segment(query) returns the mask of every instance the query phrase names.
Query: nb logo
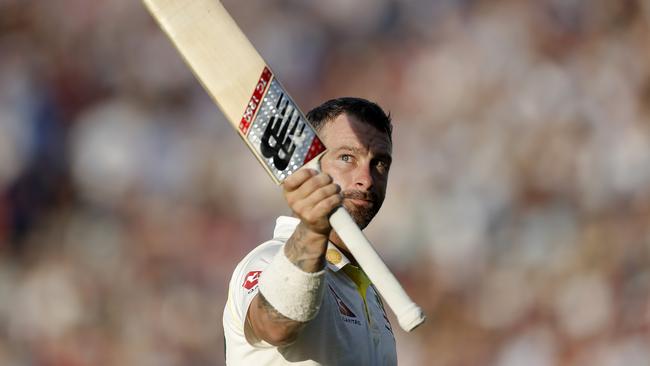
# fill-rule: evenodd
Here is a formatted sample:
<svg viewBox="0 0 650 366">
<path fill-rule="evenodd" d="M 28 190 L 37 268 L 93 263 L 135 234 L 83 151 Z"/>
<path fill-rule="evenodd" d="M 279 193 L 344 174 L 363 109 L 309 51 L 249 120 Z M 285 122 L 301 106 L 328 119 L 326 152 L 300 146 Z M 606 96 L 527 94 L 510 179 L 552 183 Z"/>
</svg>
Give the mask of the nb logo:
<svg viewBox="0 0 650 366">
<path fill-rule="evenodd" d="M 282 93 L 275 107 L 278 112 L 270 119 L 262 136 L 260 149 L 263 156 L 267 158 L 273 158 L 273 164 L 280 172 L 286 169 L 296 148 L 296 144 L 300 145 L 304 140 L 303 134 L 305 127 L 305 123 L 301 121 L 300 115 L 294 107 L 290 105 L 290 101 Z"/>
</svg>

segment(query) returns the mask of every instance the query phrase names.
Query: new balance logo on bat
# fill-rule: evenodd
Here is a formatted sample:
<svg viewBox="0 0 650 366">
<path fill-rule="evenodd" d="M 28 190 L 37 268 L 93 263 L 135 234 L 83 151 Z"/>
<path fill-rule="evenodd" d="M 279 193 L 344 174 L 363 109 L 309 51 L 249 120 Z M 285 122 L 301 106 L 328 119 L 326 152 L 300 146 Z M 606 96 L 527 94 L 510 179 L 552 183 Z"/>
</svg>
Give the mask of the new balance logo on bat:
<svg viewBox="0 0 650 366">
<path fill-rule="evenodd" d="M 273 158 L 273 163 L 276 169 L 282 171 L 286 169 L 297 146 L 303 144 L 305 137 L 303 134 L 305 127 L 305 122 L 301 119 L 300 114 L 291 104 L 283 93 L 278 100 L 276 107 L 276 113 L 269 121 L 261 138 L 260 153 L 267 158 Z"/>
</svg>

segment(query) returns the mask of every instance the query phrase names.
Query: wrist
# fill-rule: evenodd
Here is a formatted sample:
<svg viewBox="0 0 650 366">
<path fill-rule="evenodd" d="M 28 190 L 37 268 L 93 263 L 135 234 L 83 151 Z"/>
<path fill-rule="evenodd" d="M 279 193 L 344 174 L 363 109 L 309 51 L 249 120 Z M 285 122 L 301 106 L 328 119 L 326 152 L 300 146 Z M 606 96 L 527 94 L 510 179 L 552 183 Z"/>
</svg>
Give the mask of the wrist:
<svg viewBox="0 0 650 366">
<path fill-rule="evenodd" d="M 314 318 L 318 313 L 323 296 L 323 287 L 325 275 L 325 271 L 307 272 L 301 269 L 286 256 L 284 249 L 280 247 L 280 250 L 268 266 L 262 273 L 259 280 L 259 289 L 265 300 L 281 315 L 289 319 L 300 322 L 305 322 Z"/>
<path fill-rule="evenodd" d="M 301 236 L 302 236 L 304 241 L 310 244 L 323 243 L 326 247 L 329 237 L 329 232 L 325 233 L 320 232 L 312 229 L 306 224 L 302 221 L 300 221 L 296 228 L 295 232 L 300 232 Z"/>
<path fill-rule="evenodd" d="M 329 237 L 325 235 L 311 230 L 301 222 L 287 242 L 284 248 L 284 252 L 287 258 L 295 265 L 306 272 L 316 272 L 322 270 L 325 264 L 325 254 Z"/>
</svg>

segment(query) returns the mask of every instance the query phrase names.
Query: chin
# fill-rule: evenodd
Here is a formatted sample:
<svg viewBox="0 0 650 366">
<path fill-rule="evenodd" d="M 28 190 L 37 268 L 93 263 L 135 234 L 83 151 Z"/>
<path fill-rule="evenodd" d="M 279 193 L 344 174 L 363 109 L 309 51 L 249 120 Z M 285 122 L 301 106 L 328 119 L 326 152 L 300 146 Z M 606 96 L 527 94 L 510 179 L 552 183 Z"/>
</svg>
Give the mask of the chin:
<svg viewBox="0 0 650 366">
<path fill-rule="evenodd" d="M 344 206 L 358 226 L 362 229 L 365 229 L 375 216 L 377 214 L 378 208 L 373 207 L 369 207 L 365 208 L 356 206 L 352 204 L 345 204 L 344 202 Z"/>
</svg>

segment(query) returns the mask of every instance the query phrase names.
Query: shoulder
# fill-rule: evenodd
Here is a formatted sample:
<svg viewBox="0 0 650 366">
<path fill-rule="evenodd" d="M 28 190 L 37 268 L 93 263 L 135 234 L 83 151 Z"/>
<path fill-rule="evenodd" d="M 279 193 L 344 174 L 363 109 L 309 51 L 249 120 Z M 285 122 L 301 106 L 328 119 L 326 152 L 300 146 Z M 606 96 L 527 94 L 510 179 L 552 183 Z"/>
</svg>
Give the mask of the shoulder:
<svg viewBox="0 0 650 366">
<path fill-rule="evenodd" d="M 248 253 L 238 264 L 234 272 L 236 274 L 238 269 L 243 269 L 248 268 L 252 266 L 261 266 L 266 267 L 270 262 L 277 252 L 281 249 L 285 241 L 274 239 L 269 241 L 268 241 L 261 244 Z"/>
<path fill-rule="evenodd" d="M 247 254 L 237 265 L 232 274 L 230 285 L 231 290 L 238 288 L 241 290 L 251 290 L 251 288 L 257 284 L 257 278 L 268 265 L 276 254 L 282 247 L 285 242 L 275 239 L 263 243 Z M 253 282 L 246 283 L 246 279 L 254 278 Z"/>
</svg>

